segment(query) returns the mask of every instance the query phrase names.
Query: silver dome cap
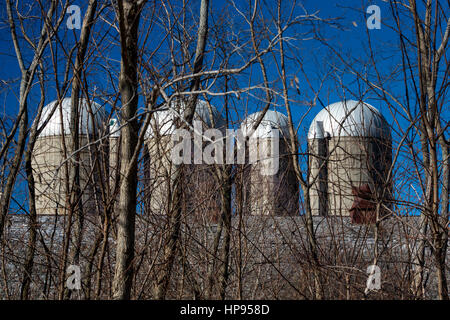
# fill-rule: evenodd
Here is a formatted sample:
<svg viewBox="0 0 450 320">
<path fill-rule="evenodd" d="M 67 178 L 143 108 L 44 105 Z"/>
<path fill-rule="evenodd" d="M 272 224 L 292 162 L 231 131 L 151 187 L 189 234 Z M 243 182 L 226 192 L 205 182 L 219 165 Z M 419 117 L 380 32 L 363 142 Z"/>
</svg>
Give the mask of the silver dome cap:
<svg viewBox="0 0 450 320">
<path fill-rule="evenodd" d="M 273 130 L 275 129 L 279 131 L 279 136 L 281 139 L 282 135 L 289 138 L 288 119 L 284 114 L 279 112 L 271 110 L 267 110 L 262 120 L 257 128 L 251 137 L 254 138 L 273 138 Z M 251 114 L 242 122 L 241 129 L 244 135 L 248 135 L 251 131 L 253 126 L 258 119 L 262 111 Z"/>
<path fill-rule="evenodd" d="M 120 132 L 121 128 L 119 122 L 116 118 L 112 118 L 109 123 L 109 129 L 110 137 L 113 138 L 119 138 L 120 136 Z"/>
<path fill-rule="evenodd" d="M 388 139 L 391 138 L 389 125 L 381 113 L 374 107 L 367 103 L 353 100 L 346 100 L 331 104 L 319 112 L 313 120 L 308 133 L 308 139 L 320 138 L 322 136 L 336 137 L 337 136 L 351 136 L 372 137 Z"/>
<path fill-rule="evenodd" d="M 146 138 L 152 138 L 154 135 L 154 130 L 158 131 L 160 136 L 171 135 L 176 128 L 176 120 L 185 113 L 186 106 L 182 99 L 171 101 L 170 108 L 166 109 L 166 105 L 162 107 L 163 110 L 154 112 L 146 133 Z M 197 100 L 196 110 L 195 111 L 193 120 L 201 120 L 208 128 L 212 128 L 212 125 L 210 109 L 207 102 L 203 100 Z M 214 121 L 214 128 L 220 129 L 224 127 L 224 121 L 218 109 L 211 104 L 212 117 Z"/>
<path fill-rule="evenodd" d="M 43 109 L 41 117 L 38 124 L 38 128 L 39 130 L 48 119 L 48 122 L 40 133 L 39 137 L 62 135 L 62 130 L 64 130 L 64 134 L 69 135 L 70 131 L 71 98 L 64 98 L 51 115 L 55 105 L 58 101 L 56 100 L 46 105 Z M 80 126 L 79 124 L 80 134 L 94 134 L 94 127 L 98 131 L 102 127 L 106 117 L 106 113 L 100 105 L 91 101 L 92 115 L 87 100 L 83 99 L 80 99 Z"/>
</svg>

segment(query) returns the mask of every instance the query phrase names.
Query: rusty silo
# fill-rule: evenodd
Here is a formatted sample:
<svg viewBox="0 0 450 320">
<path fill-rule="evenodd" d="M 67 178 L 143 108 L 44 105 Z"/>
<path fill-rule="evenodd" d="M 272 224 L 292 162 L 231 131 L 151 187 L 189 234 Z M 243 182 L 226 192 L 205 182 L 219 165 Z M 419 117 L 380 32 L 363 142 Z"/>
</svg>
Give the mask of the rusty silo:
<svg viewBox="0 0 450 320">
<path fill-rule="evenodd" d="M 244 170 L 243 192 L 245 212 L 251 215 L 270 215 L 277 216 L 298 215 L 298 206 L 299 202 L 298 183 L 293 166 L 291 154 L 289 146 L 289 139 L 288 120 L 286 116 L 281 113 L 276 111 L 268 110 L 256 130 L 252 134 L 252 129 L 260 114 L 260 112 L 253 113 L 244 120 L 241 127 L 243 135 L 247 136 L 246 147 L 246 170 Z"/>
<path fill-rule="evenodd" d="M 67 179 L 73 159 L 70 155 L 65 156 L 64 148 L 69 151 L 72 143 L 70 128 L 71 98 L 65 98 L 60 103 L 54 101 L 44 107 L 38 128 L 45 125 L 37 138 L 33 152 L 32 161 L 33 175 L 35 183 L 36 201 L 36 210 L 38 215 L 67 215 L 66 204 L 67 185 L 71 189 L 71 182 Z M 103 145 L 96 140 L 105 128 L 104 124 L 105 114 L 101 106 L 94 102 L 88 103 L 85 99 L 80 99 L 79 118 L 79 132 L 80 150 L 78 150 L 80 161 L 80 186 L 82 193 L 83 208 L 87 214 L 95 211 L 99 194 L 95 191 L 99 177 L 97 170 L 93 167 L 97 157 L 102 157 L 107 154 L 107 150 L 103 150 Z"/>
<path fill-rule="evenodd" d="M 389 125 L 379 111 L 367 103 L 352 100 L 348 100 L 332 104 L 320 111 L 314 119 L 310 127 L 308 135 L 309 161 L 309 180 L 312 185 L 310 193 L 312 215 L 351 216 L 354 223 L 372 223 L 376 221 L 378 211 L 380 216 L 385 213 L 389 205 L 392 194 L 392 186 L 388 177 L 388 172 L 392 162 L 391 138 Z"/>
<path fill-rule="evenodd" d="M 145 175 L 146 179 L 145 188 L 146 213 L 156 215 L 166 214 L 170 211 L 171 197 L 173 190 L 174 168 L 171 157 L 173 147 L 179 142 L 173 142 L 172 140 L 177 120 L 184 114 L 186 103 L 182 98 L 172 101 L 170 109 L 161 110 L 154 113 L 146 135 L 146 154 Z M 187 215 L 196 216 L 200 213 L 206 213 L 210 219 L 215 220 L 219 209 L 218 196 L 218 185 L 213 176 L 213 170 L 211 165 L 193 162 L 194 144 L 194 133 L 189 129 L 191 150 L 191 164 L 186 164 L 183 179 L 183 209 Z M 200 124 L 202 130 L 214 128 L 223 128 L 223 120 L 217 109 L 206 101 L 198 100 L 193 120 Z M 200 145 L 199 151 L 203 150 Z"/>
</svg>

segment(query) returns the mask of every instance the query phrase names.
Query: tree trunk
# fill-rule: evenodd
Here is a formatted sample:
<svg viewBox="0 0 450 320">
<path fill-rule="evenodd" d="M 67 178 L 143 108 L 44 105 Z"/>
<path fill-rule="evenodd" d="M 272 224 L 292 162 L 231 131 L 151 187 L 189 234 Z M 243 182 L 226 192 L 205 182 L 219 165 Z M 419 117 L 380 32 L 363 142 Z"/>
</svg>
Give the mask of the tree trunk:
<svg viewBox="0 0 450 320">
<path fill-rule="evenodd" d="M 130 299 L 132 286 L 135 232 L 135 222 L 137 195 L 137 161 L 133 156 L 138 145 L 139 124 L 135 117 L 137 113 L 138 101 L 137 61 L 138 53 L 138 32 L 141 9 L 143 5 L 143 1 L 118 1 L 118 15 L 121 49 L 121 69 L 119 77 L 119 87 L 122 105 L 121 113 L 123 124 L 121 146 L 121 179 L 119 195 L 118 208 L 116 262 L 113 283 L 113 299 Z"/>
<path fill-rule="evenodd" d="M 169 210 L 169 231 L 164 250 L 164 258 L 163 267 L 157 281 L 155 288 L 155 298 L 159 300 L 165 299 L 170 280 L 172 268 L 175 257 L 178 244 L 182 213 L 181 202 L 183 184 L 183 165 L 174 167 L 174 177 L 172 210 Z M 199 73 L 202 69 L 208 30 L 208 20 L 209 0 L 202 0 L 200 7 L 200 17 L 193 73 Z M 192 94 L 187 105 L 184 116 L 187 123 L 191 125 L 195 110 L 198 94 Z M 200 77 L 196 76 L 192 80 L 190 87 L 191 91 L 198 91 L 200 84 Z M 185 124 L 181 123 L 179 127 L 184 128 Z"/>
</svg>

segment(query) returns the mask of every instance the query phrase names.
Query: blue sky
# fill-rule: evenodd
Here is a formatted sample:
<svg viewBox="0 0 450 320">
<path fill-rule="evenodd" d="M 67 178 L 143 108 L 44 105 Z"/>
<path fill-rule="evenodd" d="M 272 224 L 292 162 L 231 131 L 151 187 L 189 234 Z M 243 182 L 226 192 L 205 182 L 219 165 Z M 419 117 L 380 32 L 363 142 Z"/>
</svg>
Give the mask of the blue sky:
<svg viewBox="0 0 450 320">
<path fill-rule="evenodd" d="M 333 18 L 338 27 L 323 23 L 315 23 L 314 27 L 318 29 L 321 36 L 327 39 L 328 47 L 305 32 L 311 30 L 312 25 L 307 23 L 295 26 L 284 35 L 298 40 L 286 43 L 288 54 L 287 62 L 288 80 L 299 79 L 300 95 L 294 87 L 289 90 L 293 101 L 291 105 L 295 122 L 300 125 L 299 134 L 302 151 L 306 148 L 306 133 L 312 119 L 325 105 L 344 99 L 363 99 L 380 110 L 389 123 L 399 122 L 393 126 L 394 147 L 399 128 L 407 124 L 400 112 L 395 113 L 371 91 L 361 95 L 368 88 L 329 48 L 333 48 L 345 57 L 345 61 L 358 72 L 367 73 L 370 79 L 374 79 L 373 66 L 362 67 L 363 63 L 370 60 L 370 43 L 380 73 L 385 76 L 398 69 L 400 59 L 397 34 L 390 28 L 393 24 L 388 2 L 380 0 L 365 1 L 357 0 L 325 1 L 307 1 L 298 1 L 310 13 L 315 13 L 319 17 L 325 19 Z M 8 28 L 4 21 L 6 14 L 5 6 L 0 6 L 0 15 L 2 22 L 0 29 L 0 77 L 2 81 L 13 82 L 10 86 L 0 85 L 0 113 L 13 118 L 17 112 L 18 81 L 20 76 Z M 93 60 L 88 69 L 88 82 L 97 88 L 112 93 L 115 80 L 108 81 L 107 70 L 117 77 L 120 55 L 117 46 L 113 46 L 110 41 L 99 42 L 100 48 L 94 52 L 100 56 Z M 236 102 L 237 114 L 230 115 L 236 122 L 246 114 L 261 109 L 261 104 L 255 99 L 244 95 L 241 100 Z M 370 5 L 380 6 L 382 23 L 381 30 L 367 30 L 365 9 Z M 104 37 L 117 42 L 117 33 L 105 24 L 101 23 L 95 27 L 94 37 Z M 400 78 L 394 78 L 385 81 L 394 95 L 404 100 L 404 85 Z M 265 57 L 270 82 L 278 89 L 280 84 L 273 58 L 269 56 Z M 212 15 L 209 22 L 217 21 L 226 8 L 225 4 L 217 0 L 211 0 Z M 255 65 L 238 79 L 238 85 L 245 86 L 250 70 L 256 83 L 261 81 L 259 67 Z M 68 48 L 79 35 L 79 31 L 62 28 L 60 34 Z M 45 101 L 50 102 L 56 98 L 56 92 L 53 77 L 49 77 Z M 317 103 L 310 111 L 304 101 L 311 100 L 314 90 L 321 88 Z M 244 35 L 247 28 L 241 19 L 236 15 L 231 23 L 236 30 L 242 29 Z M 151 49 L 152 43 L 161 38 L 161 32 L 155 28 L 150 38 L 144 45 Z M 37 85 L 28 99 L 31 106 L 40 100 L 39 89 Z M 270 8 L 274 7 L 271 1 L 266 0 L 261 13 L 270 18 Z M 192 0 L 190 7 L 194 12 L 198 12 L 199 0 Z M 212 103 L 220 108 L 224 98 L 213 98 Z M 39 31 L 36 27 L 37 20 L 28 26 L 31 33 Z M 245 8 L 248 1 L 235 1 L 238 8 Z M 78 1 L 83 14 L 88 1 Z M 293 15 L 304 13 L 301 6 L 297 5 Z M 448 120 L 450 116 L 447 103 L 444 116 Z M 164 45 L 161 50 L 160 60 L 164 62 Z M 285 10 L 289 9 L 291 2 L 283 2 Z M 141 31 L 147 27 L 144 20 L 141 24 Z M 33 119 L 34 113 L 32 106 L 29 119 Z M 300 61 L 307 77 L 306 79 L 300 67 Z M 409 30 L 408 21 L 405 21 L 405 30 Z M 212 58 L 207 56 L 206 63 L 210 63 Z M 286 113 L 281 105 L 277 110 Z M 273 102 L 281 104 L 280 97 Z M 143 106 L 144 101 L 141 97 L 139 105 Z M 24 50 L 26 58 L 31 53 Z M 19 190 L 23 184 L 18 184 Z"/>
<path fill-rule="evenodd" d="M 344 52 L 349 52 L 354 57 L 365 59 L 368 53 L 367 46 L 367 33 L 364 12 L 369 4 L 380 5 L 383 23 L 389 19 L 388 12 L 388 4 L 384 1 L 347 1 L 305 1 L 301 2 L 309 13 L 315 13 L 322 18 L 335 18 L 341 28 L 337 29 L 324 24 L 320 26 L 320 33 L 328 39 L 332 46 Z M 319 88 L 321 73 L 326 72 L 333 61 L 328 60 L 330 53 L 322 44 L 315 40 L 306 40 L 295 41 L 294 45 L 298 47 L 298 58 L 303 62 L 305 71 L 313 82 L 316 77 L 315 86 Z M 3 24 L 0 35 L 0 53 L 2 60 L 0 71 L 0 78 L 6 81 L 19 79 L 20 74 L 7 26 Z M 382 30 L 369 30 L 372 41 L 375 50 L 386 48 L 386 42 L 394 43 L 397 39 L 394 33 L 382 26 Z M 6 113 L 14 115 L 17 110 L 17 90 L 6 90 L 2 85 L 0 93 Z M 325 81 L 320 98 L 324 105 L 342 99 L 342 92 L 337 92 L 334 81 Z M 102 65 L 95 64 L 90 68 L 89 81 L 99 86 L 106 83 L 102 77 Z M 112 61 L 110 67 L 118 69 L 119 51 L 115 48 L 106 47 L 104 54 Z M 73 45 L 73 31 L 61 27 L 60 37 L 66 41 L 67 48 Z M 344 76 L 344 81 L 351 91 L 357 92 L 354 82 L 356 77 L 348 74 Z M 52 101 L 57 95 L 51 82 L 46 93 L 48 102 Z M 388 69 L 395 59 L 387 55 L 383 59 L 382 68 Z M 270 80 L 277 81 L 276 71 L 271 69 L 272 62 L 267 59 Z M 296 36 L 303 31 L 301 26 L 292 28 L 285 36 Z M 301 77 L 298 65 L 294 62 L 289 71 L 290 76 L 297 75 Z M 368 96 L 368 102 L 383 110 L 383 105 L 372 100 Z M 214 6 L 223 6 L 224 4 L 217 0 L 210 3 L 215 13 Z M 0 10 L 1 18 L 6 17 L 5 9 L 3 5 Z M 306 94 L 309 90 L 307 85 L 302 85 L 301 91 Z M 83 15 L 85 7 L 83 1 L 79 1 Z M 105 24 L 100 27 L 96 27 L 97 32 L 105 30 Z M 237 6 L 244 6 L 245 1 L 238 1 Z M 199 0 L 193 0 L 194 8 L 198 5 Z M 299 14 L 303 13 L 299 6 L 295 11 Z M 39 101 L 39 96 L 32 96 L 32 100 Z M 257 66 L 255 66 L 253 72 L 258 73 Z M 110 35 L 115 36 L 113 31 L 109 29 Z M 79 31 L 75 30 L 75 36 L 79 36 Z M 320 110 L 314 111 L 310 114 L 315 114 Z M 298 100 L 304 100 L 303 96 Z M 146 27 L 142 24 L 141 29 Z M 25 55 L 30 52 L 24 51 Z"/>
</svg>

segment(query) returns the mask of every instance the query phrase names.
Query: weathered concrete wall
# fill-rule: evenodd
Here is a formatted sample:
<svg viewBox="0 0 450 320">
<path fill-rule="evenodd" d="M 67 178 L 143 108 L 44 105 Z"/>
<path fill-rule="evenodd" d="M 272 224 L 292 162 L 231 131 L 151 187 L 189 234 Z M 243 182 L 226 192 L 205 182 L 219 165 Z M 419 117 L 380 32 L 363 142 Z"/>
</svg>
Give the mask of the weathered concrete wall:
<svg viewBox="0 0 450 320">
<path fill-rule="evenodd" d="M 144 165 L 145 170 L 144 177 L 145 195 L 146 211 L 147 213 L 156 215 L 167 214 L 170 210 L 169 205 L 170 201 L 169 198 L 173 188 L 174 172 L 174 167 L 171 160 L 171 151 L 174 145 L 169 134 L 164 136 L 151 138 L 146 140 L 145 145 L 147 149 L 148 155 L 145 156 L 146 163 Z"/>
<path fill-rule="evenodd" d="M 326 138 L 321 138 L 317 139 L 310 139 L 308 142 L 308 149 L 310 153 L 308 158 L 309 162 L 309 183 L 311 183 L 310 196 L 310 204 L 312 215 L 326 216 L 329 208 L 328 201 L 328 168 L 327 164 L 328 150 L 328 143 Z"/>
<path fill-rule="evenodd" d="M 119 174 L 120 170 L 120 164 L 119 160 L 120 158 L 119 154 L 120 150 L 120 138 L 118 137 L 110 137 L 109 140 L 109 168 L 110 186 L 114 187 L 116 181 L 120 180 Z"/>
<path fill-rule="evenodd" d="M 318 215 L 324 211 L 320 206 L 327 203 L 327 215 L 350 216 L 349 210 L 354 202 L 354 196 L 352 193 L 352 187 L 359 187 L 365 184 L 369 185 L 373 191 L 375 202 L 383 203 L 388 206 L 391 195 L 391 186 L 386 184 L 387 174 L 392 162 L 391 146 L 389 141 L 365 137 L 343 137 L 334 137 L 327 139 L 327 156 L 325 160 L 327 163 L 327 179 L 326 194 L 323 186 L 314 185 L 310 192 L 313 214 Z M 310 183 L 317 177 L 318 174 L 322 174 L 318 169 L 324 156 L 315 156 L 319 150 L 317 139 L 310 139 L 309 143 L 311 155 L 310 158 Z M 322 199 L 326 195 L 327 199 Z"/>
<path fill-rule="evenodd" d="M 71 182 L 66 178 L 71 164 L 71 160 L 65 161 L 63 142 L 63 136 L 48 136 L 37 139 L 33 153 L 32 164 L 36 193 L 36 209 L 38 215 L 62 215 L 67 214 L 66 201 L 67 190 L 66 181 L 71 189 Z M 82 201 L 84 209 L 86 213 L 96 212 L 96 202 L 100 201 L 99 194 L 96 190 L 98 186 L 99 173 L 97 169 L 94 169 L 94 164 L 98 159 L 101 164 L 101 158 L 106 155 L 99 143 L 93 144 L 87 146 L 90 142 L 87 136 L 80 136 L 80 145 L 82 149 L 79 151 L 80 159 L 80 185 L 82 193 Z M 65 144 L 67 148 L 70 148 L 72 141 L 70 137 L 65 137 Z"/>
<path fill-rule="evenodd" d="M 145 197 L 144 201 L 147 214 L 156 215 L 165 215 L 172 209 L 168 206 L 173 202 L 169 199 L 173 192 L 176 166 L 173 165 L 171 157 L 173 148 L 175 144 L 172 140 L 172 135 L 166 135 L 164 136 L 151 138 L 146 140 L 146 146 L 148 154 L 145 157 L 144 172 L 145 170 L 144 191 Z M 220 188 L 215 171 L 214 165 L 202 164 L 194 164 L 193 160 L 194 146 L 194 142 L 191 140 L 191 164 L 184 164 L 183 171 L 182 210 L 188 214 L 200 218 L 204 218 L 210 221 L 217 221 L 220 209 Z"/>
<path fill-rule="evenodd" d="M 416 217 L 397 217 L 383 221 L 380 225 L 377 236 L 374 226 L 353 225 L 348 217 L 313 217 L 318 244 L 320 267 L 326 299 L 362 299 L 368 275 L 366 271 L 376 258 L 381 270 L 382 290 L 369 294 L 368 299 L 412 299 L 409 287 L 413 270 L 412 255 L 420 238 L 418 233 L 420 220 Z M 306 224 L 304 216 L 275 217 L 271 216 L 251 216 L 247 217 L 233 217 L 231 239 L 229 277 L 226 297 L 232 299 L 311 299 L 312 271 L 306 236 Z M 195 297 L 195 290 L 204 295 L 208 284 L 207 276 L 211 268 L 217 268 L 221 260 L 213 253 L 213 245 L 217 230 L 217 225 L 199 222 L 191 217 L 183 216 L 180 249 L 177 254 L 171 280 L 168 299 L 191 299 Z M 64 240 L 64 229 L 68 217 L 41 216 L 38 220 L 39 236 L 36 250 L 35 267 L 33 272 L 32 299 L 55 299 L 57 295 L 57 286 L 61 260 L 61 246 Z M 152 290 L 159 271 L 163 253 L 161 246 L 166 228 L 167 216 L 136 216 L 136 273 L 133 298 L 152 299 Z M 80 264 L 84 289 L 73 294 L 73 299 L 86 299 L 88 280 L 92 294 L 95 288 L 96 274 L 99 270 L 103 283 L 101 297 L 109 298 L 109 285 L 113 275 L 116 244 L 113 227 L 108 240 L 109 249 L 106 254 L 105 264 L 101 270 L 97 269 L 99 252 L 91 266 L 89 260 L 95 246 L 102 247 L 96 241 L 101 228 L 98 220 L 88 220 L 83 233 L 82 254 Z M 3 262 L 0 266 L 2 277 L 6 274 L 9 293 L 12 298 L 20 295 L 20 284 L 28 234 L 28 216 L 9 216 L 5 236 L 8 245 L 2 247 Z M 424 273 L 427 280 L 427 299 L 436 299 L 435 269 L 431 251 L 427 247 Z M 217 271 L 213 269 L 214 281 L 218 279 Z M 0 289 L 0 297 L 5 299 L 6 293 Z"/>
<path fill-rule="evenodd" d="M 243 180 L 245 199 L 244 204 L 247 214 L 254 215 L 272 215 L 277 216 L 294 215 L 298 215 L 299 205 L 299 195 L 298 184 L 288 146 L 282 138 L 278 140 L 279 148 L 279 157 L 274 157 L 271 150 L 272 138 L 266 138 L 253 141 L 250 139 L 248 146 L 249 161 L 247 165 L 249 169 L 247 174 L 248 178 Z M 259 160 L 254 163 L 250 163 L 251 156 Z M 273 170 L 278 167 L 277 172 Z"/>
</svg>

